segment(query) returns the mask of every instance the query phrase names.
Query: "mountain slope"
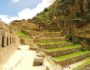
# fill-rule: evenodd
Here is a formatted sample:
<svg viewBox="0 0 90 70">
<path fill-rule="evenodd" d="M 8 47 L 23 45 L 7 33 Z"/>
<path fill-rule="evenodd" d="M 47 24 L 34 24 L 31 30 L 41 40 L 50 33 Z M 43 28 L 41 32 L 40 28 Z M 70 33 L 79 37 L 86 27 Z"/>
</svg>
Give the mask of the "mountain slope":
<svg viewBox="0 0 90 70">
<path fill-rule="evenodd" d="M 90 7 L 89 3 L 90 1 L 88 0 L 56 0 L 50 7 L 45 9 L 43 12 L 38 14 L 37 16 L 32 19 L 32 21 L 40 26 L 44 27 L 43 28 L 43 29 L 47 27 L 48 28 L 54 29 L 59 28 L 61 28 L 59 27 L 63 24 L 61 23 L 67 23 L 65 22 L 70 23 L 70 22 L 81 23 L 86 23 L 90 22 L 89 20 L 90 18 L 89 14 L 90 14 L 89 8 L 90 9 L 89 5 Z"/>
</svg>

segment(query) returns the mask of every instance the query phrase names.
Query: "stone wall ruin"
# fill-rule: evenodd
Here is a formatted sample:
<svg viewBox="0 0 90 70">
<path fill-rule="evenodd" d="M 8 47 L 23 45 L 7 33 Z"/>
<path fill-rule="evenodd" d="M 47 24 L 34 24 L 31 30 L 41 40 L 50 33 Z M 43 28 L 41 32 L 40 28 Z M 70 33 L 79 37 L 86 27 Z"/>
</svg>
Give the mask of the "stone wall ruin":
<svg viewBox="0 0 90 70">
<path fill-rule="evenodd" d="M 15 33 L 8 31 L 6 31 L 2 29 L 0 29 L 0 68 L 8 59 L 15 51 L 19 45 L 19 39 L 16 35 Z"/>
</svg>

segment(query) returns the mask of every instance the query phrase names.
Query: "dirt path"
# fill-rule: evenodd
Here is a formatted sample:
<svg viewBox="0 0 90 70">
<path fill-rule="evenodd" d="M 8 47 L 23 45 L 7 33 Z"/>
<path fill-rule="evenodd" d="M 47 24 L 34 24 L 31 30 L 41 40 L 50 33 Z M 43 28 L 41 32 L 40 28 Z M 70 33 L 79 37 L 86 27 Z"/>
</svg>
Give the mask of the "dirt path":
<svg viewBox="0 0 90 70">
<path fill-rule="evenodd" d="M 12 56 L 6 63 L 3 67 L 4 68 L 0 69 L 1 70 L 46 70 L 46 66 L 48 66 L 50 70 L 61 70 L 59 66 L 54 64 L 47 56 L 44 60 L 44 62 L 42 66 L 33 66 L 33 62 L 35 57 L 38 57 L 36 56 L 37 54 L 35 51 L 29 50 L 29 46 L 27 45 L 23 45 L 21 46 L 20 46 Z"/>
<path fill-rule="evenodd" d="M 4 66 L 2 70 L 44 70 L 44 69 L 43 65 L 42 67 L 38 67 L 37 69 L 37 67 L 33 67 L 33 63 L 34 59 L 36 56 L 36 55 L 35 51 L 29 50 L 28 51 L 29 46 L 28 45 L 19 46 L 21 47 L 21 50 L 16 50 L 16 51 L 13 55 L 7 62 Z"/>
</svg>

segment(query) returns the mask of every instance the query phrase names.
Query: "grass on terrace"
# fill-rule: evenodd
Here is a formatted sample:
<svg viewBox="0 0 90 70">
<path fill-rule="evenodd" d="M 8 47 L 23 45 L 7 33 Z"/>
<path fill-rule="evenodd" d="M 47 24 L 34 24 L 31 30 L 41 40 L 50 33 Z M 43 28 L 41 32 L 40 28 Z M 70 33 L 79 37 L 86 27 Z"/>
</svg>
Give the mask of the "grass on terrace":
<svg viewBox="0 0 90 70">
<path fill-rule="evenodd" d="M 88 65 L 90 65 L 90 56 L 89 58 L 85 59 L 84 63 L 80 65 L 74 69 L 72 70 L 79 70 L 79 69 L 84 67 Z"/>
<path fill-rule="evenodd" d="M 23 38 L 30 39 L 31 37 L 22 32 L 18 32 L 17 35 L 21 38 Z"/>
<path fill-rule="evenodd" d="M 55 42 L 43 40 L 44 41 L 38 42 L 42 45 L 48 45 L 51 44 L 49 45 L 54 44 L 64 44 L 69 42 L 65 41 L 57 41 Z"/>
<path fill-rule="evenodd" d="M 63 48 L 59 47 L 61 48 L 51 48 L 46 50 L 47 52 L 51 52 L 63 50 L 72 49 L 82 47 L 78 44 L 75 45 L 62 47 Z"/>
<path fill-rule="evenodd" d="M 66 55 L 57 57 L 54 57 L 55 60 L 59 62 L 60 61 L 62 61 L 70 58 L 77 57 L 81 55 L 83 55 L 90 52 L 90 51 L 78 51 L 80 52 L 75 52 L 71 54 Z"/>
</svg>

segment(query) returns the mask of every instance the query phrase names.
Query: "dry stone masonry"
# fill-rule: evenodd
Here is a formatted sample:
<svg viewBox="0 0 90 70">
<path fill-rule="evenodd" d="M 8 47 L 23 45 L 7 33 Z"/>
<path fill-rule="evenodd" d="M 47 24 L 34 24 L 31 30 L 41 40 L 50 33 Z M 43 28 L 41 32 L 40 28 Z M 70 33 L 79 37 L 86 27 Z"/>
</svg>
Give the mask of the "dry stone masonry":
<svg viewBox="0 0 90 70">
<path fill-rule="evenodd" d="M 9 30 L 6 26 L 6 31 L 5 28 L 1 29 L 0 30 L 0 67 L 4 66 L 3 65 L 13 53 L 16 49 L 19 44 L 19 39 L 14 32 L 14 31 Z M 1 27 L 3 27 L 2 25 Z"/>
</svg>

